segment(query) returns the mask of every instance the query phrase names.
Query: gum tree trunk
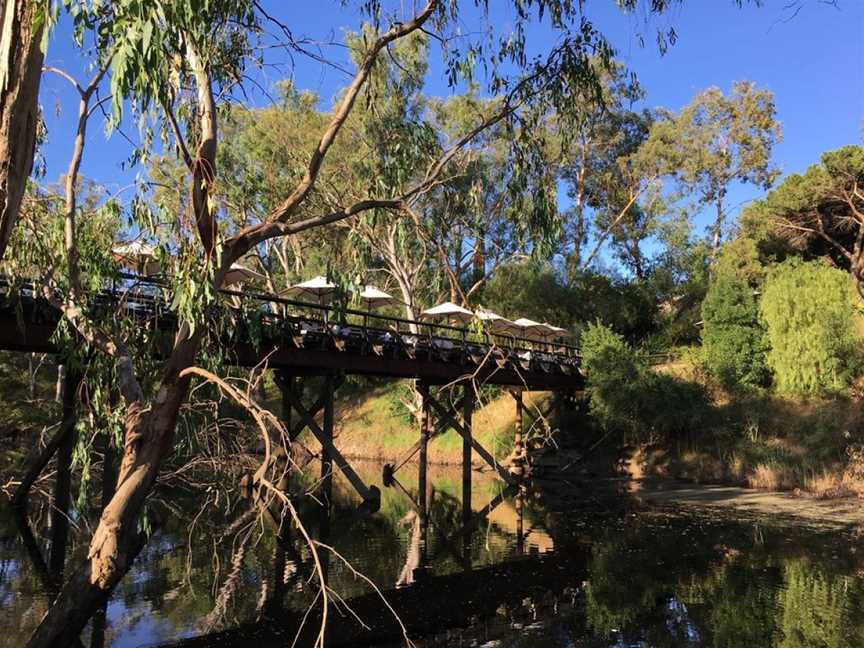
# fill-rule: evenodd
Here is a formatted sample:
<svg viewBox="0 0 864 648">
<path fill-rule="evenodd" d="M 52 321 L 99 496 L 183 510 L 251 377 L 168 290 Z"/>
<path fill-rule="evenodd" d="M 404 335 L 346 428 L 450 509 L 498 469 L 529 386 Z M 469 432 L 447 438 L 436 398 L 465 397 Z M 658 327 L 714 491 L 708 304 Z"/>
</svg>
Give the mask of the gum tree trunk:
<svg viewBox="0 0 864 648">
<path fill-rule="evenodd" d="M 150 407 L 132 406 L 128 408 L 125 436 L 125 445 L 115 491 L 103 512 L 91 542 L 87 559 L 69 578 L 28 643 L 28 648 L 60 648 L 70 645 L 80 634 L 90 619 L 109 597 L 113 589 L 129 569 L 145 541 L 138 523 L 144 502 L 156 479 L 161 463 L 172 447 L 177 414 L 188 393 L 189 378 L 179 378 L 180 371 L 192 364 L 199 342 L 197 335 L 178 342 L 160 387 Z"/>
<path fill-rule="evenodd" d="M 2 260 L 17 219 L 27 180 L 32 170 L 38 114 L 38 94 L 44 55 L 41 46 L 46 20 L 46 3 L 35 0 L 4 0 L 0 5 L 0 260 Z"/>
</svg>

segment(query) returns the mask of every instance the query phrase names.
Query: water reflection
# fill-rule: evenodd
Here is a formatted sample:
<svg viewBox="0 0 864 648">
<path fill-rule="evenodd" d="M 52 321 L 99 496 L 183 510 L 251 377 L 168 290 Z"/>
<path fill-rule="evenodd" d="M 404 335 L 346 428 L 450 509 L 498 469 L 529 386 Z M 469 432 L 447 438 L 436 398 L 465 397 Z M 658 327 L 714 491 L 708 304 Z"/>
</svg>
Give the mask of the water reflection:
<svg viewBox="0 0 864 648">
<path fill-rule="evenodd" d="M 339 554 L 321 550 L 322 566 L 337 609 L 331 616 L 331 644 L 357 640 L 399 642 L 400 629 L 371 587 L 342 560 L 342 556 L 377 584 L 424 645 L 496 640 L 503 646 L 566 645 L 586 646 L 841 647 L 864 645 L 862 562 L 856 550 L 859 539 L 847 531 L 829 531 L 637 504 L 627 493 L 588 491 L 562 497 L 544 488 L 508 489 L 491 476 L 474 473 L 470 497 L 464 498 L 461 471 L 431 466 L 422 490 L 420 475 L 404 468 L 390 488 L 382 487 L 381 510 L 372 516 L 358 513 L 359 497 L 337 476 L 330 480 L 314 465 L 292 488 L 299 491 L 319 486 L 315 496 L 298 499 L 299 512 L 311 534 Z M 157 494 L 149 509 L 159 528 L 107 606 L 81 637 L 83 645 L 110 646 L 181 645 L 290 645 L 305 610 L 317 597 L 312 553 L 278 506 L 263 514 L 253 501 L 237 497 L 226 507 L 202 506 L 201 492 Z M 35 506 L 28 525 L 21 526 L 9 509 L 0 509 L 0 646 L 22 646 L 46 609 L 54 590 L 46 557 L 51 554 L 52 516 Z M 70 529 L 65 555 L 75 562 L 86 555 L 85 519 Z M 377 483 L 381 466 L 359 464 L 358 471 L 366 483 Z M 348 600 L 366 629 L 338 602 Z M 314 611 L 306 625 L 314 629 Z"/>
</svg>

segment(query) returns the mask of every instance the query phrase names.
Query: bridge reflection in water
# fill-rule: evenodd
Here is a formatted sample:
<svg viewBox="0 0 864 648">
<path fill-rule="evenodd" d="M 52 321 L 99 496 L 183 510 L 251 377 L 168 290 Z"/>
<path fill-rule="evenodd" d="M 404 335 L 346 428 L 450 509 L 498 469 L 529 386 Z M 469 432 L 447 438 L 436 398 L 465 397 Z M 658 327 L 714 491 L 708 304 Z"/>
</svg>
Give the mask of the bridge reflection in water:
<svg viewBox="0 0 864 648">
<path fill-rule="evenodd" d="M 529 490 L 523 498 L 521 548 L 516 498 L 508 497 L 470 535 L 470 571 L 456 559 L 463 545 L 456 538 L 443 548 L 441 537 L 452 538 L 462 525 L 460 470 L 430 465 L 426 565 L 410 585 L 396 586 L 402 574 L 414 573 L 418 526 L 412 505 L 397 486 L 383 487 L 380 465 L 356 464 L 359 477 L 382 488 L 382 507 L 378 513 L 358 512 L 359 495 L 336 473 L 330 515 L 309 496 L 298 499 L 299 512 L 314 538 L 324 538 L 381 588 L 411 626 L 419 645 L 479 645 L 500 638 L 500 645 L 625 646 L 752 646 L 845 648 L 864 645 L 864 559 L 860 551 L 860 530 L 814 526 L 767 515 L 735 514 L 722 508 L 673 507 L 642 502 L 626 489 L 602 488 L 598 482 L 581 491 Z M 310 555 L 296 532 L 279 534 L 258 522 L 248 500 L 234 501 L 227 518 L 222 507 L 202 506 L 200 490 L 185 493 L 161 489 L 152 500 L 155 535 L 110 600 L 105 618 L 80 637 L 89 648 L 175 645 L 184 637 L 185 645 L 290 646 L 318 587 L 309 570 Z M 32 507 L 30 549 L 15 533 L 9 510 L 0 503 L 0 645 L 23 646 L 50 601 L 49 562 L 51 530 L 49 507 Z M 333 554 L 327 567 L 329 585 L 343 598 L 350 601 L 370 630 L 364 630 L 337 601 L 331 606 L 328 645 L 350 642 L 400 645 L 400 630 L 378 596 Z M 472 475 L 472 513 L 476 513 L 501 492 L 501 482 L 489 472 Z M 89 534 L 81 519 L 68 535 L 70 561 L 85 557 Z M 396 479 L 419 502 L 416 464 L 410 464 Z M 291 485 L 299 492 L 313 488 L 319 468 L 313 465 L 303 481 Z M 33 546 L 41 552 L 42 575 L 28 557 Z M 305 633 L 298 647 L 311 644 Z"/>
<path fill-rule="evenodd" d="M 372 514 L 360 508 L 356 493 L 344 479 L 335 480 L 336 495 L 325 486 L 320 508 L 306 507 L 320 551 L 327 582 L 344 597 L 331 600 L 327 628 L 327 645 L 354 645 L 398 641 L 403 635 L 402 623 L 410 636 L 416 637 L 465 626 L 475 620 L 494 617 L 501 608 L 518 608 L 530 597 L 548 599 L 550 594 L 563 596 L 566 589 L 584 578 L 585 556 L 553 554 L 554 541 L 543 526 L 541 516 L 531 517 L 527 487 L 503 484 L 487 472 L 474 475 L 481 482 L 459 496 L 454 493 L 453 470 L 434 466 L 424 478 L 420 462 L 382 486 L 382 510 Z M 234 627 L 162 645 L 174 648 L 200 646 L 285 646 L 297 639 L 297 646 L 313 645 L 322 619 L 320 599 L 309 608 L 308 588 L 315 589 L 314 563 L 301 541 L 282 524 L 266 582 L 262 583 L 266 602 L 257 618 Z M 364 564 L 374 573 L 377 592 L 361 584 L 354 596 L 345 596 L 344 585 L 350 570 L 340 557 L 326 549 L 379 536 L 383 517 L 389 518 L 385 523 L 401 529 L 404 540 L 386 554 L 366 556 Z M 359 465 L 365 480 L 374 481 L 378 466 Z M 384 577 L 376 558 L 388 566 Z M 307 590 L 305 598 L 295 595 L 304 586 Z"/>
</svg>

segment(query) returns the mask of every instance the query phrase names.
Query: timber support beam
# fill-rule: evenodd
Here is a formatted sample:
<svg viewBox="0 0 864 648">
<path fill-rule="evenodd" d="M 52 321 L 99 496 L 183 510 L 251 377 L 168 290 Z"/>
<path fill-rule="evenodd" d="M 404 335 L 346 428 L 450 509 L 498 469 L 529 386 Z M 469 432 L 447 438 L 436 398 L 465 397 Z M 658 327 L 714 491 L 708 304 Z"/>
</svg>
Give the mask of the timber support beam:
<svg viewBox="0 0 864 648">
<path fill-rule="evenodd" d="M 311 407 L 307 407 L 302 401 L 301 390 L 293 378 L 284 374 L 276 381 L 282 393 L 283 411 L 282 415 L 292 442 L 304 429 L 308 429 L 321 445 L 321 479 L 328 508 L 332 495 L 332 472 L 334 463 L 363 500 L 361 507 L 368 512 L 374 512 L 380 509 L 380 491 L 375 485 L 367 486 L 334 444 L 334 403 L 337 380 L 334 375 L 325 375 L 321 393 Z M 317 415 L 323 410 L 321 425 L 316 419 Z M 294 424 L 295 414 L 298 420 Z"/>
<path fill-rule="evenodd" d="M 523 391 L 520 387 L 511 391 L 511 394 L 514 399 L 516 406 L 516 418 L 512 464 L 511 471 L 513 475 L 520 478 L 525 476 L 528 461 L 524 441 L 524 410 Z"/>
<path fill-rule="evenodd" d="M 472 422 L 475 403 L 474 384 L 470 380 L 460 382 L 462 395 L 453 403 L 444 402 L 437 394 L 433 394 L 430 385 L 423 381 L 418 381 L 418 390 L 422 398 L 421 431 L 420 439 L 393 464 L 384 465 L 383 478 L 384 484 L 388 486 L 392 484 L 396 472 L 419 453 L 421 464 L 427 461 L 427 453 L 425 449 L 429 441 L 449 429 L 455 430 L 463 439 L 463 494 L 471 491 L 471 465 L 472 451 L 477 453 L 508 484 L 516 483 L 514 477 L 473 437 Z"/>
</svg>

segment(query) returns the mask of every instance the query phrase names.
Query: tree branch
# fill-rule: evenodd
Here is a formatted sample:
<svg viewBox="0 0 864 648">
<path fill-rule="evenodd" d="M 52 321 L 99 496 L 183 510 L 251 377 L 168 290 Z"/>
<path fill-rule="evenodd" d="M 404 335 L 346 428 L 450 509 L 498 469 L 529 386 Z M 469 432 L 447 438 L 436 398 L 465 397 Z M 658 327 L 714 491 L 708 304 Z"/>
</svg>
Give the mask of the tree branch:
<svg viewBox="0 0 864 648">
<path fill-rule="evenodd" d="M 210 191 L 216 176 L 217 130 L 217 110 L 209 73 L 195 45 L 190 38 L 186 36 L 186 52 L 197 86 L 200 139 L 192 166 L 191 195 L 190 206 L 205 253 L 209 257 L 215 249 L 217 230 L 214 212 L 210 203 Z"/>
<path fill-rule="evenodd" d="M 303 178 L 291 194 L 271 212 L 265 223 L 244 229 L 233 238 L 229 246 L 234 261 L 255 245 L 268 238 L 293 233 L 290 229 L 282 229 L 313 188 L 325 157 L 348 117 L 361 90 L 368 78 L 380 53 L 388 44 L 417 30 L 428 20 L 441 0 L 429 0 L 425 7 L 409 22 L 394 24 L 372 44 L 330 122 L 311 155 Z M 338 217 L 339 211 L 329 215 L 307 220 L 298 231 L 337 221 L 346 216 Z M 361 211 L 349 208 L 347 216 Z"/>
<path fill-rule="evenodd" d="M 610 225 L 604 230 L 592 251 L 584 263 L 582 267 L 588 267 L 598 253 L 606 239 L 617 224 L 623 219 L 626 214 L 635 203 L 639 196 L 646 190 L 648 186 L 655 178 L 650 178 L 639 190 L 632 194 L 626 205 L 619 213 Z"/>
</svg>

